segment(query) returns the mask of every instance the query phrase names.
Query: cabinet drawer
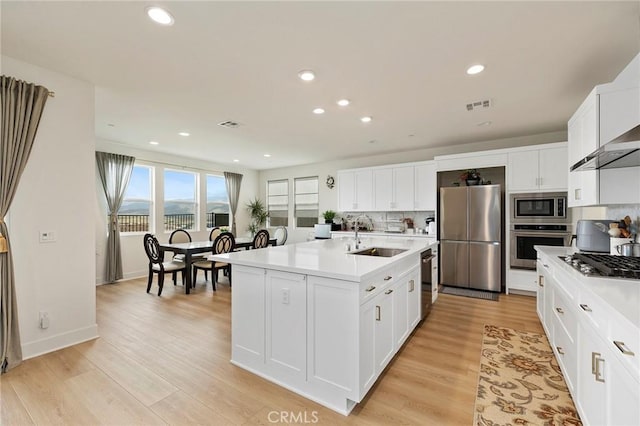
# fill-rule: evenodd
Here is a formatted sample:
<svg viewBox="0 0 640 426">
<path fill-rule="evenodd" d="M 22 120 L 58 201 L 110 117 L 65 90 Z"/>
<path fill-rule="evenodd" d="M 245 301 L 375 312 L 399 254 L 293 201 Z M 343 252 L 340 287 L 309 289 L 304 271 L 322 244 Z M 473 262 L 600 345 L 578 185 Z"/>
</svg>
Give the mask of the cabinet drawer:
<svg viewBox="0 0 640 426">
<path fill-rule="evenodd" d="M 572 344 L 576 342 L 577 332 L 577 318 L 573 306 L 568 301 L 564 293 L 556 288 L 554 288 L 553 309 L 554 317 L 557 318 L 558 322 L 554 329 L 558 329 L 560 324 Z"/>
<path fill-rule="evenodd" d="M 606 333 L 609 322 L 610 310 L 605 309 L 602 302 L 597 297 L 586 290 L 581 290 L 579 297 L 579 310 L 582 318 L 587 317 L 591 325 L 595 328 L 598 333 Z"/>
<path fill-rule="evenodd" d="M 360 284 L 359 297 L 359 301 L 361 305 L 376 296 L 381 290 L 389 285 L 393 280 L 393 276 L 389 273 L 384 272 L 376 275 Z"/>
<path fill-rule="evenodd" d="M 558 317 L 554 315 L 553 319 L 555 332 L 554 335 L 554 342 L 552 342 L 552 347 L 561 368 L 564 373 L 565 379 L 570 390 L 573 393 L 576 384 L 577 372 L 577 346 L 574 339 L 571 339 L 567 333 L 566 329 L 562 326 Z"/>
<path fill-rule="evenodd" d="M 618 314 L 617 314 L 609 320 L 609 329 L 607 335 L 607 342 L 610 346 L 612 350 L 618 357 L 622 363 L 629 371 L 636 381 L 640 381 L 640 333 L 637 327 L 636 327 Z"/>
</svg>

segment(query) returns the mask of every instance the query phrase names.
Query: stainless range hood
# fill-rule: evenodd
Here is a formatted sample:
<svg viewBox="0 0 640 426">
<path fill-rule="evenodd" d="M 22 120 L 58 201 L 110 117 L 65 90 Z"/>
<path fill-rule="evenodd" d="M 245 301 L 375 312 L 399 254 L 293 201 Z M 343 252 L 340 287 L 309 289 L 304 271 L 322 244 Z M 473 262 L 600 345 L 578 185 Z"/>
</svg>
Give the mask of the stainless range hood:
<svg viewBox="0 0 640 426">
<path fill-rule="evenodd" d="M 598 149 L 583 159 L 571 166 L 570 171 L 577 171 L 594 170 L 612 168 L 619 168 L 640 166 L 640 124 L 602 146 Z"/>
</svg>

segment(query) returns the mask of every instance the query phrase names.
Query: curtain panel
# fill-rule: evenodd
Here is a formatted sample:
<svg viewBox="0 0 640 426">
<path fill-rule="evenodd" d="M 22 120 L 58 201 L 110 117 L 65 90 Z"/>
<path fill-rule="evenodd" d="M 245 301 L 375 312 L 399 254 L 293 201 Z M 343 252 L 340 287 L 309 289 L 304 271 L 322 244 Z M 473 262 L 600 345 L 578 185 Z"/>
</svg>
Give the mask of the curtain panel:
<svg viewBox="0 0 640 426">
<path fill-rule="evenodd" d="M 224 172 L 224 174 L 229 201 L 230 209 L 232 214 L 232 218 L 231 233 L 236 236 L 236 214 L 243 175 L 241 174 L 229 172 Z"/>
<path fill-rule="evenodd" d="M 121 206 L 127 186 L 128 186 L 135 161 L 135 157 L 117 154 L 101 152 L 96 152 L 96 157 L 97 169 L 107 202 L 109 211 L 105 275 L 106 282 L 112 283 L 123 278 L 122 258 L 120 244 L 120 236 L 118 218 L 118 212 Z"/>
<path fill-rule="evenodd" d="M 1 346 L 0 365 L 2 373 L 20 364 L 22 360 L 22 354 L 19 330 L 12 254 L 8 228 L 4 221 L 9 209 L 32 149 L 43 110 L 48 98 L 49 89 L 4 75 L 0 77 L 1 83 L 0 102 L 1 106 L 0 121 L 0 233 L 2 240 L 0 255 L 0 342 Z"/>
</svg>

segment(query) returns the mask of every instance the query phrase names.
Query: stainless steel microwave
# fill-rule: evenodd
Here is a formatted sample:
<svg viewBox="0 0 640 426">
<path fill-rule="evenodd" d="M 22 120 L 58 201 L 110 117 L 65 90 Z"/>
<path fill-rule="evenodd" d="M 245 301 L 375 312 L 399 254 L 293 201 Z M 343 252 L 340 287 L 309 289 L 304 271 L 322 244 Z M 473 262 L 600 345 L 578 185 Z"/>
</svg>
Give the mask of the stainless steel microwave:
<svg viewBox="0 0 640 426">
<path fill-rule="evenodd" d="M 512 223 L 565 223 L 569 221 L 567 217 L 567 192 L 550 192 L 548 193 L 525 193 L 511 194 L 511 201 L 510 205 L 512 218 Z"/>
</svg>

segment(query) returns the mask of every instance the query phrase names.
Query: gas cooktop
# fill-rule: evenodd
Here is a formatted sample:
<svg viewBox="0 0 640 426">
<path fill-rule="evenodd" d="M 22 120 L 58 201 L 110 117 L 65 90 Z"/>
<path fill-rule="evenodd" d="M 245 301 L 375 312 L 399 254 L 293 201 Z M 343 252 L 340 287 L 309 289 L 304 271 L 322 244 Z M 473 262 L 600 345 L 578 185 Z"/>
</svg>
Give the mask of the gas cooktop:
<svg viewBox="0 0 640 426">
<path fill-rule="evenodd" d="M 615 256 L 613 255 L 588 253 L 573 253 L 575 254 L 564 256 L 558 256 L 568 264 L 585 275 L 590 276 L 594 276 L 635 279 L 640 279 L 640 258 L 636 257 Z"/>
</svg>

